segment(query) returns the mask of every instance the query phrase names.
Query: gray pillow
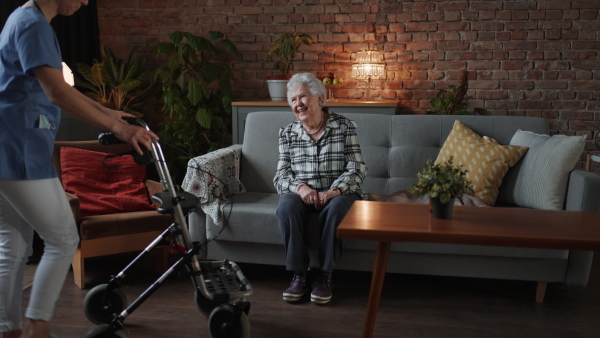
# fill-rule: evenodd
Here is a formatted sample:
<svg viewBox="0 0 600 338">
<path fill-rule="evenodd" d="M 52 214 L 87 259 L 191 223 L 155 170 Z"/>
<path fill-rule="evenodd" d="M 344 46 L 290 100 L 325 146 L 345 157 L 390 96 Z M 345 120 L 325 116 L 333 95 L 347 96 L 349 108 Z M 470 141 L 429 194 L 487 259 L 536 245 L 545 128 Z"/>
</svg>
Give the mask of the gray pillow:
<svg viewBox="0 0 600 338">
<path fill-rule="evenodd" d="M 519 129 L 510 141 L 510 145 L 516 145 L 530 147 L 519 163 L 509 170 L 503 181 L 499 194 L 498 202 L 513 204 L 523 207 L 551 210 L 563 210 L 569 172 L 573 169 L 581 155 L 585 142 L 586 136 L 542 135 L 527 131 L 523 131 Z"/>
</svg>

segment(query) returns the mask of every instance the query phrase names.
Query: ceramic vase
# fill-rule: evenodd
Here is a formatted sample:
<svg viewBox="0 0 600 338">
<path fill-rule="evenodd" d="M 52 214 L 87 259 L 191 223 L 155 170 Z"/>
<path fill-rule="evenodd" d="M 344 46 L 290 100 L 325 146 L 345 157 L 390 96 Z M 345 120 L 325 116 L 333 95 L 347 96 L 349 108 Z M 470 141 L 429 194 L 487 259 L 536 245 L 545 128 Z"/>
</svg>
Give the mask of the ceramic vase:
<svg viewBox="0 0 600 338">
<path fill-rule="evenodd" d="M 267 80 L 268 87 L 270 96 L 272 101 L 286 101 L 287 99 L 287 86 L 288 80 Z"/>
<path fill-rule="evenodd" d="M 439 198 L 430 198 L 430 201 L 432 216 L 437 219 L 445 219 L 449 220 L 452 219 L 453 208 L 454 204 L 455 198 L 451 198 L 450 200 L 445 203 L 442 203 Z"/>
</svg>

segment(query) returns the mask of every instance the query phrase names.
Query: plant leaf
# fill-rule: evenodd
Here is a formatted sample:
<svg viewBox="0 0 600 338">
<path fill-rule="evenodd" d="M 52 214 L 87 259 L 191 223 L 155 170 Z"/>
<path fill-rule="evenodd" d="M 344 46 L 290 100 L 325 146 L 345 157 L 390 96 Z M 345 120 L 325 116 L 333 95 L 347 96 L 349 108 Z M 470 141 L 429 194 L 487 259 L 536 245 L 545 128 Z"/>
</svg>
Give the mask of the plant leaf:
<svg viewBox="0 0 600 338">
<path fill-rule="evenodd" d="M 222 41 L 222 43 L 226 51 L 231 54 L 237 57 L 241 56 L 239 51 L 233 42 L 227 39 L 226 39 Z"/>
<path fill-rule="evenodd" d="M 184 33 L 180 31 L 176 31 L 169 34 L 168 35 L 172 44 L 175 45 L 179 44 L 183 39 L 184 35 Z"/>
<path fill-rule="evenodd" d="M 174 52 L 175 50 L 175 46 L 173 43 L 167 42 L 160 42 L 155 46 L 154 51 L 157 54 L 170 54 Z"/>
<path fill-rule="evenodd" d="M 211 125 L 211 121 L 210 116 L 208 112 L 205 108 L 199 108 L 196 114 L 196 120 L 203 128 L 210 129 Z"/>
<path fill-rule="evenodd" d="M 194 106 L 201 100 L 202 95 L 200 86 L 195 78 L 190 78 L 189 82 L 188 83 L 188 92 L 187 97 L 190 102 L 191 105 Z"/>
<path fill-rule="evenodd" d="M 211 39 L 212 40 L 216 40 L 224 37 L 224 34 L 222 32 L 218 31 L 210 31 L 208 32 Z"/>
</svg>

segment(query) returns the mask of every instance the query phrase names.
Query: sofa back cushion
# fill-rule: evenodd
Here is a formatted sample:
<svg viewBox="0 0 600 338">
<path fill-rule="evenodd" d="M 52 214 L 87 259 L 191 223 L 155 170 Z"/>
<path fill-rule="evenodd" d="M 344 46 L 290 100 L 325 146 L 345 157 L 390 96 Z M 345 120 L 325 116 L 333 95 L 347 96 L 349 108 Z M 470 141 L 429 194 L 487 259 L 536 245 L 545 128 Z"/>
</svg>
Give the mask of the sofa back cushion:
<svg viewBox="0 0 600 338">
<path fill-rule="evenodd" d="M 474 116 L 470 115 L 450 116 L 426 115 L 342 114 L 348 118 L 356 122 L 358 126 L 357 133 L 363 156 L 368 169 L 367 177 L 362 186 L 365 192 L 389 194 L 399 190 L 405 190 L 416 181 L 416 175 L 423 167 L 427 159 L 435 160 L 455 121 L 459 120 L 479 135 L 485 135 L 495 139 L 501 144 L 509 144 L 515 132 L 519 129 L 540 133 L 548 133 L 547 121 L 542 118 L 507 116 Z M 248 192 L 276 192 L 272 182 L 277 167 L 278 147 L 278 129 L 296 120 L 292 112 L 279 111 L 277 112 L 255 112 L 248 115 L 245 127 L 241 166 L 241 180 Z"/>
<path fill-rule="evenodd" d="M 293 113 L 284 111 L 278 111 L 276 112 L 254 112 L 248 115 L 245 125 L 244 138 L 242 148 L 242 155 L 240 169 L 240 179 L 244 186 L 248 192 L 265 192 L 277 193 L 272 182 L 276 172 L 278 156 L 278 135 L 279 129 L 284 127 L 295 120 Z"/>
</svg>

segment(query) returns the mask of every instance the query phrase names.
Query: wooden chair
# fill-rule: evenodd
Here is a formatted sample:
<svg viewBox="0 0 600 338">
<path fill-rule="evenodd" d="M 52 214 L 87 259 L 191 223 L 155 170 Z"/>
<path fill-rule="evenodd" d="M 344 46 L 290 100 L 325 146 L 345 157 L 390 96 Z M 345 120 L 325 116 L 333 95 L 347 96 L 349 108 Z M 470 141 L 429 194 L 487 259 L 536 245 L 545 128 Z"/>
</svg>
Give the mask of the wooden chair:
<svg viewBox="0 0 600 338">
<path fill-rule="evenodd" d="M 85 289 L 85 273 L 84 262 L 85 258 L 137 251 L 143 250 L 161 233 L 172 223 L 172 217 L 168 215 L 162 215 L 155 211 L 141 211 L 83 217 L 80 216 L 79 198 L 67 193 L 80 234 L 80 243 L 72 262 L 75 283 L 80 289 Z M 60 160 L 60 147 L 68 147 L 115 154 L 122 153 L 131 150 L 130 145 L 126 144 L 103 146 L 97 141 L 61 141 L 54 144 L 53 164 L 60 178 L 62 174 Z M 154 253 L 156 269 L 163 272 L 167 264 L 167 253 L 168 246 L 158 248 Z M 149 197 L 163 190 L 160 183 L 146 179 L 145 183 Z"/>
</svg>

